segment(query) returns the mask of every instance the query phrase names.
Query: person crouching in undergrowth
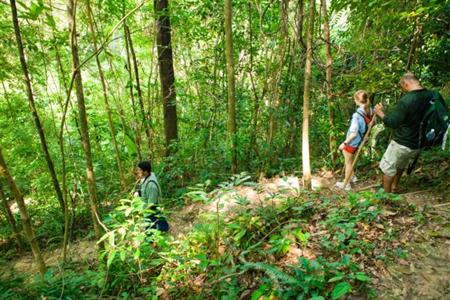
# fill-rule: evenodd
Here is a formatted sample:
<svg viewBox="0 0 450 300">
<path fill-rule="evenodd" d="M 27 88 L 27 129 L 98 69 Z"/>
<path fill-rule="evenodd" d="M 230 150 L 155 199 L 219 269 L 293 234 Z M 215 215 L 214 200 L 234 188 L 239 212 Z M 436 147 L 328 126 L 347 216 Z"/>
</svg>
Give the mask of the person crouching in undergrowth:
<svg viewBox="0 0 450 300">
<path fill-rule="evenodd" d="M 355 154 L 362 141 L 372 119 L 373 111 L 370 106 L 369 94 L 363 90 L 358 90 L 354 95 L 354 101 L 358 107 L 356 111 L 352 116 L 349 129 L 348 130 L 344 142 L 340 144 L 339 148 L 342 152 L 345 160 L 345 175 L 344 179 L 349 177 L 352 172 L 352 166 Z M 351 189 L 351 183 L 355 183 L 357 179 L 355 175 L 352 175 L 351 179 L 345 188 L 347 191 Z M 337 188 L 344 188 L 344 181 L 339 181 L 335 184 Z"/>
<path fill-rule="evenodd" d="M 144 203 L 146 203 L 147 207 L 145 207 L 153 212 L 145 217 L 145 221 L 150 224 L 146 227 L 147 232 L 150 229 L 157 229 L 161 231 L 168 231 L 169 226 L 165 218 L 161 214 L 160 207 L 161 193 L 161 189 L 159 184 L 155 175 L 152 171 L 150 161 L 141 161 L 137 166 L 137 172 L 140 179 L 135 192 L 134 195 L 141 198 Z"/>
</svg>

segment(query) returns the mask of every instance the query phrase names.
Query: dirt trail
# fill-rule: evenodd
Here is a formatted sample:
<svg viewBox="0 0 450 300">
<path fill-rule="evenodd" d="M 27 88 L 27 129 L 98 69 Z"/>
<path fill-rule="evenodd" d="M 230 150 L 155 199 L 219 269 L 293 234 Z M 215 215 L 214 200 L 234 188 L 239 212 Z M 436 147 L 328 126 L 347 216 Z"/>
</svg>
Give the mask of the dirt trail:
<svg viewBox="0 0 450 300">
<path fill-rule="evenodd" d="M 92 240 L 79 240 L 69 245 L 68 254 L 72 262 L 77 263 L 84 264 L 88 262 L 92 263 L 98 258 L 96 241 Z M 0 277 L 9 277 L 15 274 L 30 274 L 29 278 L 31 281 L 32 277 L 31 274 L 37 274 L 37 267 L 34 259 L 31 253 L 27 253 L 19 258 L 14 260 L 7 264 L 3 265 L 0 269 Z M 51 250 L 46 250 L 42 251 L 47 266 L 57 266 L 62 260 L 62 248 Z"/>
<path fill-rule="evenodd" d="M 170 222 L 171 228 L 170 233 L 178 239 L 182 238 L 191 231 L 193 225 L 201 213 L 220 213 L 228 218 L 233 216 L 234 210 L 242 208 L 242 203 L 248 208 L 253 208 L 258 206 L 275 205 L 284 199 L 297 196 L 301 185 L 301 181 L 298 177 L 292 176 L 287 176 L 282 178 L 278 177 L 268 179 L 264 178 L 257 183 L 252 182 L 244 185 L 232 186 L 229 188 L 215 190 L 207 195 L 210 200 L 206 203 L 202 202 L 195 202 L 184 207 L 179 211 L 174 212 L 170 217 Z M 332 176 L 324 177 L 317 177 L 313 176 L 313 187 L 317 189 L 332 186 Z"/>
<path fill-rule="evenodd" d="M 300 184 L 298 178 L 290 176 L 285 178 L 264 179 L 258 184 L 254 186 L 237 186 L 218 192 L 214 192 L 209 196 L 213 199 L 210 203 L 197 202 L 184 207 L 180 210 L 175 212 L 170 216 L 169 220 L 171 228 L 169 233 L 177 239 L 182 239 L 191 231 L 193 226 L 201 213 L 216 212 L 218 207 L 221 213 L 231 213 L 233 209 L 239 205 L 236 201 L 239 197 L 247 199 L 250 205 L 254 206 L 273 199 L 273 194 L 278 194 L 277 198 L 293 196 L 297 194 Z M 79 240 L 69 245 L 69 251 L 68 255 L 72 262 L 78 262 L 95 261 L 98 256 L 96 250 L 97 249 L 96 242 L 92 240 Z M 33 273 L 37 273 L 37 267 L 31 253 L 27 253 L 19 258 L 12 261 L 6 266 L 0 267 L 0 276 L 8 276 L 14 274 Z M 62 258 L 61 248 L 51 250 L 43 250 L 43 256 L 48 266 L 57 266 Z"/>
<path fill-rule="evenodd" d="M 424 191 L 413 191 L 402 196 L 410 203 L 415 204 L 425 215 L 428 223 L 417 228 L 413 228 L 415 240 L 410 241 L 405 248 L 409 255 L 405 258 L 398 260 L 385 268 L 380 265 L 381 272 L 374 272 L 375 277 L 374 282 L 375 287 L 378 291 L 378 299 L 450 299 L 450 212 L 448 193 L 434 194 L 428 190 Z M 195 203 L 185 207 L 171 217 L 172 234 L 180 238 L 190 231 L 195 221 L 201 213 L 207 212 L 215 213 L 218 209 L 220 213 L 233 214 L 233 209 L 238 206 L 236 199 L 245 198 L 250 206 L 266 204 L 270 201 L 274 201 L 272 195 L 277 194 L 277 200 L 296 195 L 301 184 L 297 177 L 287 177 L 283 178 L 264 179 L 254 186 L 239 186 L 222 193 L 209 195 L 213 200 L 209 204 Z M 334 189 L 335 180 L 330 174 L 321 174 L 322 176 L 313 178 L 313 188 L 318 189 L 324 189 L 325 193 L 343 193 L 343 191 Z M 354 186 L 354 190 L 371 190 L 375 192 L 379 187 L 379 182 L 372 179 L 358 182 Z M 294 257 L 291 261 L 297 261 Z"/>
<path fill-rule="evenodd" d="M 415 233 L 416 239 L 410 242 L 407 249 L 409 253 L 408 257 L 404 259 L 399 259 L 396 264 L 387 267 L 388 274 L 380 280 L 378 287 L 380 299 L 450 299 L 450 199 L 444 194 L 431 194 L 428 192 L 415 192 L 403 195 L 408 202 L 416 204 L 420 209 L 424 209 L 424 213 L 427 219 L 427 223 L 423 226 L 415 229 Z"/>
<path fill-rule="evenodd" d="M 384 272 L 375 273 L 374 284 L 380 299 L 450 299 L 450 228 L 449 223 L 450 209 L 448 193 L 440 194 L 433 194 L 428 191 L 418 191 L 403 195 L 408 202 L 416 204 L 424 213 L 427 218 L 427 224 L 413 229 L 415 240 L 409 241 L 407 248 L 409 255 L 386 267 Z M 207 203 L 195 202 L 173 213 L 169 219 L 171 227 L 170 234 L 179 240 L 186 237 L 202 213 L 219 213 L 229 217 L 233 215 L 233 210 L 239 208 L 244 201 L 247 207 L 254 207 L 260 205 L 274 205 L 286 198 L 298 195 L 301 184 L 299 178 L 292 176 L 281 178 L 263 179 L 259 182 L 247 185 L 233 186 L 227 189 L 216 190 L 207 196 L 212 200 Z M 70 256 L 73 262 L 93 261 L 97 258 L 95 241 L 81 240 L 72 244 L 70 250 Z M 313 177 L 313 188 L 318 189 L 324 189 L 324 193 L 343 193 L 334 189 L 335 180 L 332 175 L 324 173 L 319 177 Z M 11 262 L 8 273 L 29 272 L 36 269 L 31 254 Z M 53 266 L 57 265 L 61 256 L 60 249 L 44 252 L 47 264 Z M 356 183 L 355 190 L 377 184 L 373 181 Z"/>
</svg>

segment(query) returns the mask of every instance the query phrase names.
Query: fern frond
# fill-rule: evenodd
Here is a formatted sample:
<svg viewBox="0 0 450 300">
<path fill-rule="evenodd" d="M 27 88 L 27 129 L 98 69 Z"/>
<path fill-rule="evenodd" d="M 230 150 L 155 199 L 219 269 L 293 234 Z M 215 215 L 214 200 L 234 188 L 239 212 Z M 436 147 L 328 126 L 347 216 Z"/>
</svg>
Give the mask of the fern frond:
<svg viewBox="0 0 450 300">
<path fill-rule="evenodd" d="M 243 268 L 246 269 L 254 269 L 262 271 L 266 273 L 269 277 L 275 281 L 279 281 L 281 284 L 290 285 L 297 284 L 298 280 L 292 276 L 280 270 L 280 269 L 265 263 L 259 262 L 254 263 L 250 262 L 248 262 L 244 264 Z"/>
</svg>

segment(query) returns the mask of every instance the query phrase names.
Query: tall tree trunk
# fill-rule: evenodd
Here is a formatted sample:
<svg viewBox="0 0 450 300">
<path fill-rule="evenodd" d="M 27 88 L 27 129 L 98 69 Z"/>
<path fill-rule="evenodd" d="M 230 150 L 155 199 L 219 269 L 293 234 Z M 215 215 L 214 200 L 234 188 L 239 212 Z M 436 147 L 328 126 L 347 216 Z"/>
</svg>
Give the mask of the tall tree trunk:
<svg viewBox="0 0 450 300">
<path fill-rule="evenodd" d="M 78 104 L 79 118 L 82 142 L 86 162 L 87 182 L 90 199 L 90 205 L 96 238 L 100 239 L 102 231 L 99 222 L 99 217 L 97 205 L 96 185 L 91 151 L 91 147 L 88 129 L 88 125 L 81 74 L 81 70 L 79 68 L 79 59 L 77 42 L 76 21 L 76 8 L 74 4 L 74 0 L 68 0 L 68 14 L 69 20 L 70 42 L 71 51 L 73 64 L 72 67 L 75 73 L 74 82 L 76 90 L 76 95 Z"/>
<path fill-rule="evenodd" d="M 136 90 L 137 90 L 139 106 L 141 114 L 142 120 L 142 125 L 145 131 L 147 139 L 149 155 L 148 156 L 151 160 L 152 156 L 152 142 L 150 126 L 149 125 L 150 121 L 145 111 L 143 98 L 142 91 L 140 83 L 138 65 L 134 48 L 129 28 L 125 23 L 124 28 L 126 36 L 125 38 L 128 39 L 128 43 L 133 63 L 136 85 Z"/>
<path fill-rule="evenodd" d="M 303 103 L 303 115 L 302 138 L 302 157 L 303 179 L 304 186 L 309 190 L 311 189 L 311 176 L 309 142 L 309 128 L 310 112 L 309 110 L 310 92 L 311 72 L 312 60 L 314 23 L 315 7 L 315 1 L 313 0 L 310 3 L 309 19 L 307 37 L 307 52 L 305 68 L 304 88 Z"/>
<path fill-rule="evenodd" d="M 120 153 L 116 138 L 116 134 L 113 122 L 111 110 L 108 97 L 108 90 L 103 70 L 100 61 L 98 54 L 95 57 L 100 79 L 102 87 L 104 102 L 108 120 L 109 130 L 110 128 L 111 137 L 115 153 L 116 162 L 118 168 L 120 181 L 123 189 L 127 188 L 126 187 L 126 182 L 122 162 L 120 157 Z M 98 48 L 96 32 L 94 25 L 93 16 L 89 0 L 86 3 L 86 8 L 88 24 L 89 29 L 91 32 L 92 40 L 94 47 L 95 52 L 97 52 Z"/>
<path fill-rule="evenodd" d="M 21 34 L 19 25 L 18 21 L 16 4 L 15 0 L 10 0 L 11 6 L 12 16 L 12 20 L 14 28 L 19 55 L 21 65 L 24 77 L 26 87 L 26 91 L 29 103 L 30 108 L 33 118 L 40 140 L 41 145 L 50 175 L 57 197 L 61 207 L 62 212 L 64 215 L 65 208 L 65 204 L 61 189 L 59 184 L 55 170 L 53 161 L 50 155 L 46 139 L 38 113 L 35 105 L 34 98 L 32 90 L 31 81 L 29 75 L 23 47 Z"/>
<path fill-rule="evenodd" d="M 60 50 L 57 42 L 54 46 L 55 50 L 55 54 L 58 67 L 59 74 L 58 78 L 61 86 L 61 82 L 63 83 L 62 85 L 64 89 L 65 94 L 67 101 L 61 100 L 61 108 L 63 112 L 62 121 L 63 125 L 62 126 L 65 124 L 66 120 L 66 115 L 69 107 L 69 105 L 72 113 L 73 111 L 73 105 L 71 101 L 67 98 L 69 93 L 68 81 L 66 76 L 66 72 L 64 68 L 61 58 Z M 77 118 L 76 114 L 74 112 L 72 116 L 75 123 L 77 131 L 81 139 L 81 132 Z M 56 35 L 54 31 L 53 32 L 53 36 L 56 41 Z"/>
<path fill-rule="evenodd" d="M 73 107 L 72 103 L 68 97 L 69 89 L 67 83 L 67 79 L 65 70 L 62 61 L 59 47 L 57 41 L 54 45 L 55 54 L 58 68 L 57 72 L 59 83 L 59 92 L 58 96 L 59 102 L 63 115 L 59 130 L 58 141 L 60 149 L 61 165 L 61 179 L 63 195 L 66 203 L 65 210 L 65 226 L 63 242 L 63 261 L 66 261 L 67 255 L 67 249 L 72 231 L 74 218 L 75 218 L 75 209 L 73 201 L 68 202 L 68 199 L 73 200 L 69 196 L 67 184 L 66 152 L 65 147 L 64 132 L 67 131 L 68 144 L 70 149 L 70 145 L 73 145 L 72 138 L 66 123 L 66 115 L 69 105 L 72 113 L 73 111 Z M 79 135 L 81 138 L 81 131 L 78 124 L 77 116 L 73 113 L 73 118 Z M 75 176 L 79 178 L 76 166 L 74 168 Z M 53 38 L 56 40 L 56 35 L 53 28 L 52 29 Z M 51 1 L 49 1 L 50 7 L 52 9 Z M 69 212 L 69 202 L 71 209 Z M 73 161 L 71 162 L 75 165 Z"/>
<path fill-rule="evenodd" d="M 298 43 L 304 48 L 302 49 L 306 49 L 306 46 L 303 38 L 303 34 L 304 14 L 304 0 L 299 0 L 297 14 L 297 39 Z"/>
<path fill-rule="evenodd" d="M 3 156 L 1 146 L 0 148 L 0 176 L 5 178 L 10 189 L 17 203 L 21 217 L 22 222 L 25 234 L 28 241 L 31 247 L 33 255 L 36 261 L 41 278 L 45 278 L 44 277 L 46 270 L 46 266 L 33 230 L 30 218 L 28 214 L 27 210 L 22 194 L 18 188 L 11 174 L 10 173 Z M 11 0 L 12 3 L 15 0 Z M 13 4 L 15 8 L 15 3 Z"/>
<path fill-rule="evenodd" d="M 134 94 L 133 82 L 133 78 L 130 55 L 129 42 L 126 31 L 127 33 L 126 27 L 127 29 L 126 21 L 124 21 L 124 31 L 125 39 L 126 59 L 127 63 L 126 67 L 129 75 L 129 86 L 130 96 L 132 104 L 132 110 L 133 114 L 132 127 L 134 131 L 135 135 L 136 153 L 137 151 L 138 160 L 140 161 L 142 160 L 141 147 L 141 126 L 137 121 L 138 119 L 136 109 Z M 123 13 L 125 16 L 125 7 Z"/>
<path fill-rule="evenodd" d="M 153 34 L 154 42 L 151 47 L 151 51 L 150 55 L 151 59 L 151 65 L 150 70 L 147 81 L 147 98 L 146 100 L 148 109 L 146 113 L 147 114 L 148 126 L 150 130 L 150 140 L 152 141 L 151 146 L 151 151 L 152 159 L 154 150 L 153 143 L 153 138 L 154 134 L 151 130 L 153 126 L 153 102 L 155 99 L 154 95 L 157 93 L 157 86 L 158 78 L 157 74 L 158 70 L 158 64 L 156 56 L 155 58 L 156 46 L 156 35 L 154 32 L 156 32 L 155 25 L 154 26 L 154 30 Z M 155 82 L 152 89 L 152 79 Z M 153 91 L 153 96 L 152 94 Z"/>
<path fill-rule="evenodd" d="M 251 147 L 249 147 L 247 159 L 248 162 L 251 161 L 250 156 L 252 152 L 259 158 L 259 152 L 257 140 L 258 126 L 258 121 L 260 106 L 260 99 L 256 87 L 256 85 L 253 74 L 254 65 L 253 52 L 253 37 L 252 18 L 253 20 L 252 11 L 252 4 L 249 0 L 248 4 L 249 38 L 249 75 L 252 89 L 254 96 L 254 102 L 252 120 L 252 125 L 253 129 L 251 133 L 250 142 Z"/>
<path fill-rule="evenodd" d="M 292 112 L 289 116 L 288 121 L 291 126 L 286 128 L 286 155 L 293 155 L 299 153 L 297 143 L 299 136 L 298 125 L 301 121 L 300 111 L 301 113 L 302 100 L 303 86 L 299 84 L 296 86 L 291 86 L 291 84 L 286 84 L 286 89 L 290 91 L 285 98 L 289 99 L 292 98 L 288 105 L 292 108 Z M 288 69 L 292 70 L 293 68 L 302 69 L 304 68 L 305 53 L 306 47 L 303 39 L 304 5 L 304 0 L 298 0 L 295 15 L 295 22 L 293 22 L 296 26 L 294 31 L 295 35 L 293 39 L 289 65 Z M 296 78 L 297 82 L 303 82 L 303 74 L 298 71 Z M 292 72 L 288 70 L 287 74 L 291 74 Z"/>
<path fill-rule="evenodd" d="M 71 222 L 73 219 L 74 211 L 72 208 L 72 214 L 69 214 L 69 202 L 67 201 L 68 197 L 67 184 L 66 156 L 65 153 L 64 132 L 64 128 L 67 127 L 66 123 L 66 119 L 67 118 L 63 117 L 58 136 L 58 142 L 60 150 L 61 164 L 61 181 L 62 187 L 63 197 L 65 201 L 64 220 L 63 252 L 63 260 L 65 263 L 67 256 L 67 246 L 68 246 L 71 229 Z M 65 75 L 64 69 L 62 63 L 58 44 L 56 41 L 56 35 L 54 29 L 51 29 L 53 38 L 55 41 L 54 45 L 55 54 L 57 62 L 58 69 L 56 70 L 59 83 L 59 92 L 58 94 L 59 104 L 65 116 L 65 107 L 61 85 L 63 86 L 66 97 L 67 98 L 68 91 L 67 82 Z M 69 133 L 68 136 L 69 144 L 72 144 L 71 139 Z M 49 4 L 51 10 L 53 9 L 51 0 Z"/>
<path fill-rule="evenodd" d="M 276 63 L 272 74 L 271 75 L 272 80 L 271 95 L 271 109 L 269 121 L 269 128 L 268 143 L 270 151 L 269 163 L 272 167 L 276 160 L 275 152 L 273 150 L 273 141 L 275 137 L 278 125 L 278 111 L 280 104 L 280 90 L 279 83 L 281 79 L 286 55 L 286 49 L 289 45 L 288 40 L 288 16 L 289 0 L 281 0 L 281 10 L 279 35 L 278 40 L 278 45 L 274 50 L 277 54 Z"/>
<path fill-rule="evenodd" d="M 333 165 L 335 165 L 337 158 L 337 151 L 335 133 L 335 126 L 334 122 L 335 118 L 335 106 L 333 101 L 332 86 L 332 58 L 331 49 L 330 30 L 329 26 L 328 13 L 326 4 L 326 0 L 321 0 L 322 13 L 323 17 L 323 23 L 325 43 L 326 53 L 326 87 L 327 101 L 329 116 L 329 123 L 330 127 L 329 142 L 330 151 L 332 158 Z"/>
<path fill-rule="evenodd" d="M 236 109 L 235 90 L 235 80 L 233 54 L 232 24 L 232 0 L 225 0 L 224 10 L 225 24 L 225 35 L 227 75 L 227 79 L 228 83 L 227 87 L 228 95 L 228 130 L 231 142 L 232 160 L 232 173 L 237 173 L 237 156 L 236 133 L 236 118 L 235 113 Z"/>
<path fill-rule="evenodd" d="M 7 219 L 9 224 L 10 224 L 12 230 L 18 246 L 21 252 L 22 251 L 24 250 L 24 246 L 22 240 L 19 229 L 18 230 L 17 225 L 15 219 L 7 202 L 7 199 L 4 193 L 2 183 L 0 180 L 0 201 L 2 204 Z"/>
<path fill-rule="evenodd" d="M 66 261 L 67 248 L 69 233 L 70 224 L 69 205 L 67 201 L 66 176 L 66 164 L 65 159 L 64 140 L 60 133 L 63 128 L 58 132 L 54 110 L 51 105 L 52 118 L 53 119 L 55 135 L 57 139 L 60 151 L 61 163 L 61 185 L 62 193 L 65 205 L 64 206 L 64 220 L 63 247 L 63 261 Z M 42 56 L 46 77 L 50 75 L 53 79 L 52 73 L 47 71 L 47 66 L 52 65 L 47 60 L 44 54 L 45 54 L 44 48 L 42 48 Z M 61 108 L 65 106 L 60 104 L 64 101 L 60 98 L 62 98 L 60 94 L 58 94 L 59 101 L 57 104 L 61 105 Z M 51 99 L 47 86 L 46 92 L 49 99 Z M 45 37 L 41 36 L 40 38 L 42 39 Z M 59 53 L 56 55 L 59 56 Z M 65 121 L 63 125 L 65 125 Z"/>
<path fill-rule="evenodd" d="M 170 144 L 178 138 L 176 102 L 176 94 L 174 82 L 175 81 L 173 65 L 173 59 L 171 43 L 171 30 L 169 14 L 168 0 L 154 0 L 155 13 L 157 20 L 156 24 L 158 57 L 159 65 L 159 69 L 161 85 L 163 101 L 164 123 L 166 146 L 166 156 L 170 155 L 171 148 Z"/>
</svg>

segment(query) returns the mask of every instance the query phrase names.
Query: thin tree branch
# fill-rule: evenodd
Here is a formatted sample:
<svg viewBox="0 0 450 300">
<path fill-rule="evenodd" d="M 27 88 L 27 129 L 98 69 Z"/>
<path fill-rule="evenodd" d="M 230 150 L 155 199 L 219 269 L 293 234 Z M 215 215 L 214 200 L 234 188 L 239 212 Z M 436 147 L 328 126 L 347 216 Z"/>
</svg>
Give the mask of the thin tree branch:
<svg viewBox="0 0 450 300">
<path fill-rule="evenodd" d="M 120 19 L 119 21 L 106 36 L 105 39 L 96 51 L 95 51 L 87 58 L 76 68 L 72 72 L 69 88 L 67 93 L 67 97 L 64 106 L 63 114 L 61 122 L 60 137 L 62 137 L 63 133 L 66 115 L 71 96 L 71 92 L 73 88 L 75 76 L 80 69 L 90 60 L 104 50 L 104 49 L 112 35 L 125 20 L 144 5 L 148 1 L 146 0 L 143 1 Z"/>
</svg>

